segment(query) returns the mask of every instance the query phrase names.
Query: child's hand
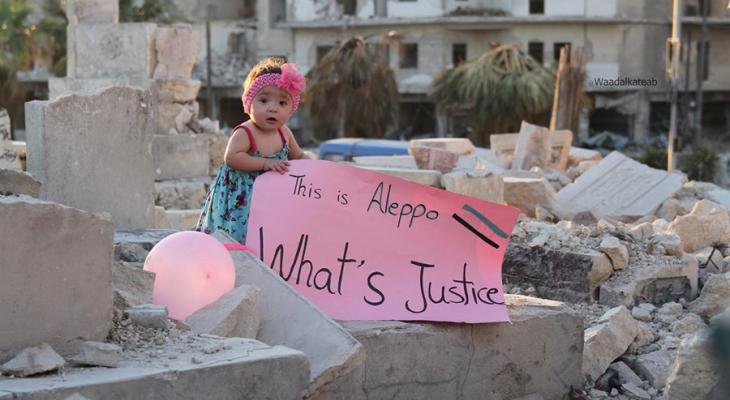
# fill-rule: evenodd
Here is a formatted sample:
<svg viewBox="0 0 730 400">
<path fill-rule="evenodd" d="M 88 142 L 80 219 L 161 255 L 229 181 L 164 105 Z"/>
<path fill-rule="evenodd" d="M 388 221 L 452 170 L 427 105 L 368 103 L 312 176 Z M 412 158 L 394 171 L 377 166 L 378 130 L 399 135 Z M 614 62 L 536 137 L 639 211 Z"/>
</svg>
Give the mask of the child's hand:
<svg viewBox="0 0 730 400">
<path fill-rule="evenodd" d="M 282 175 L 288 171 L 289 161 L 285 160 L 264 159 L 263 170 L 266 171 L 272 170 L 278 172 Z"/>
</svg>

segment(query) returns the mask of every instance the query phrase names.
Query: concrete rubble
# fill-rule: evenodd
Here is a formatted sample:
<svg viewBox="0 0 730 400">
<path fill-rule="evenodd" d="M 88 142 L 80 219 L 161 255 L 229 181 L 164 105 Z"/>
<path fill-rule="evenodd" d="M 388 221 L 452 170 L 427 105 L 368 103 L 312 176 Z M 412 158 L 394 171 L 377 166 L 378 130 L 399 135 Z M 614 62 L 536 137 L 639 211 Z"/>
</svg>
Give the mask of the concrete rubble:
<svg viewBox="0 0 730 400">
<path fill-rule="evenodd" d="M 184 320 L 194 333 L 212 334 L 225 337 L 257 338 L 260 322 L 256 305 L 256 300 L 260 291 L 257 287 L 249 285 L 242 285 L 233 289 L 224 295 L 218 300 L 197 311 Z"/>
</svg>

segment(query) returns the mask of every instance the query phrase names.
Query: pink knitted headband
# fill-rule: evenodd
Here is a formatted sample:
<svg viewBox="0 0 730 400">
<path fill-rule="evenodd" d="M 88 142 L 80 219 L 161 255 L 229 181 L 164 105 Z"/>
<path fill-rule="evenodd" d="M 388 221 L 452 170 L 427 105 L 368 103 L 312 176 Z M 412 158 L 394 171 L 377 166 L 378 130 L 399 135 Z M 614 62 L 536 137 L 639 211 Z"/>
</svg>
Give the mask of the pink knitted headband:
<svg viewBox="0 0 730 400">
<path fill-rule="evenodd" d="M 306 85 L 306 81 L 304 76 L 296 70 L 296 65 L 292 63 L 285 63 L 280 66 L 282 73 L 269 73 L 263 74 L 254 79 L 253 81 L 244 92 L 242 98 L 244 110 L 247 114 L 250 114 L 251 104 L 257 93 L 265 87 L 270 86 L 274 86 L 282 89 L 288 92 L 292 99 L 293 111 L 297 109 L 300 101 L 300 95 L 305 89 Z"/>
</svg>

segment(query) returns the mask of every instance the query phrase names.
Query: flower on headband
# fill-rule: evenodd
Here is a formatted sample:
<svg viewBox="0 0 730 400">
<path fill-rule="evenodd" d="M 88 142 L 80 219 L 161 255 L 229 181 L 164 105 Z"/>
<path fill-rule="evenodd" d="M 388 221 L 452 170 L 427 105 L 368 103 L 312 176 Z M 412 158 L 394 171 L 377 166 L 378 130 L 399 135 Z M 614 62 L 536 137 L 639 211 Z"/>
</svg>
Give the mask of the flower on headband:
<svg viewBox="0 0 730 400">
<path fill-rule="evenodd" d="M 304 76 L 296 70 L 296 65 L 292 63 L 285 63 L 280 66 L 281 72 L 281 76 L 278 85 L 281 88 L 290 92 L 297 93 L 301 93 L 306 88 L 306 82 Z"/>
</svg>

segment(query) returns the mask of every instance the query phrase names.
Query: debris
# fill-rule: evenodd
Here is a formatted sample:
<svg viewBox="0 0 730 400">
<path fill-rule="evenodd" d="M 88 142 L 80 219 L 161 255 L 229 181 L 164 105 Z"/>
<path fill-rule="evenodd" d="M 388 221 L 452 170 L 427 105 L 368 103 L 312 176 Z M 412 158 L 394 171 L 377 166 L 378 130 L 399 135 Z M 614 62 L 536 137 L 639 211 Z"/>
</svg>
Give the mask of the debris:
<svg viewBox="0 0 730 400">
<path fill-rule="evenodd" d="M 584 340 L 585 340 L 582 371 L 585 376 L 593 380 L 597 379 L 615 359 L 622 355 L 634 340 L 638 332 L 638 328 L 635 321 L 626 307 L 620 306 L 608 311 L 598 320 L 598 324 L 585 330 Z"/>
<path fill-rule="evenodd" d="M 667 400 L 703 399 L 714 387 L 718 383 L 720 376 L 720 366 L 709 352 L 709 335 L 705 330 L 682 340 L 673 369 L 667 380 L 665 393 Z"/>
<path fill-rule="evenodd" d="M 725 243 L 730 242 L 730 215 L 728 215 L 728 210 L 721 206 L 708 200 L 701 200 L 695 204 L 691 212 L 687 215 L 679 217 L 672 222 L 667 228 L 671 232 L 675 233 L 681 239 L 684 251 L 689 252 L 693 252 L 707 246 L 717 243 Z"/>
<path fill-rule="evenodd" d="M 126 311 L 132 323 L 147 328 L 167 328 L 168 314 L 167 307 L 162 305 L 147 304 L 130 307 Z"/>
<path fill-rule="evenodd" d="M 22 377 L 53 371 L 65 365 L 65 360 L 53 350 L 51 346 L 46 343 L 42 343 L 38 346 L 26 348 L 9 361 L 0 366 L 0 373 Z"/>
<path fill-rule="evenodd" d="M 616 237 L 610 236 L 605 236 L 600 244 L 600 248 L 610 259 L 614 269 L 616 270 L 625 268 L 628 264 L 629 260 L 629 254 L 626 246 L 622 245 Z"/>
<path fill-rule="evenodd" d="M 709 318 L 722 312 L 730 306 L 730 278 L 729 274 L 714 274 L 708 278 L 698 298 L 689 304 L 689 310 L 706 318 Z"/>
<path fill-rule="evenodd" d="M 260 289 L 249 285 L 241 285 L 224 294 L 221 298 L 190 315 L 185 321 L 194 333 L 201 334 L 211 334 L 226 337 L 256 338 L 259 328 L 259 318 L 256 306 L 256 300 Z"/>
<path fill-rule="evenodd" d="M 70 360 L 78 364 L 94 366 L 116 367 L 121 357 L 122 349 L 120 346 L 110 343 L 88 341 L 80 343 L 80 352 Z"/>
</svg>

